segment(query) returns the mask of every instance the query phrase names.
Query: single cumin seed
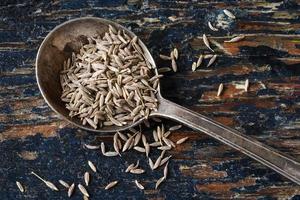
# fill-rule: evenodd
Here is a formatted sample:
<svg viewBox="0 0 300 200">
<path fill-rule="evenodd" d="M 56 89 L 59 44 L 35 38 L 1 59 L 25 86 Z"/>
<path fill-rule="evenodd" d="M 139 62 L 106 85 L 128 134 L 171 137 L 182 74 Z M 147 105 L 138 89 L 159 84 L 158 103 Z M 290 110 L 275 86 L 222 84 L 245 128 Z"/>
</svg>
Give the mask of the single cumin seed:
<svg viewBox="0 0 300 200">
<path fill-rule="evenodd" d="M 139 189 L 144 190 L 144 186 L 136 180 L 134 181 L 136 185 Z"/>
<path fill-rule="evenodd" d="M 89 197 L 89 194 L 84 186 L 80 184 L 78 184 L 78 187 L 81 193 L 85 196 Z"/>
<path fill-rule="evenodd" d="M 24 193 L 25 190 L 21 183 L 18 181 L 16 181 L 16 184 L 21 193 Z"/>
<path fill-rule="evenodd" d="M 88 164 L 89 166 L 93 172 L 97 172 L 96 166 L 90 161 L 88 161 Z"/>
<path fill-rule="evenodd" d="M 217 96 L 219 97 L 222 93 L 223 89 L 224 88 L 223 83 L 221 83 L 218 88 Z"/>
<path fill-rule="evenodd" d="M 185 137 L 180 139 L 175 143 L 177 144 L 181 144 L 185 142 L 189 137 Z"/>
<path fill-rule="evenodd" d="M 118 183 L 118 181 L 112 181 L 114 182 L 110 182 L 105 188 L 105 190 L 107 190 L 117 185 Z"/>
</svg>

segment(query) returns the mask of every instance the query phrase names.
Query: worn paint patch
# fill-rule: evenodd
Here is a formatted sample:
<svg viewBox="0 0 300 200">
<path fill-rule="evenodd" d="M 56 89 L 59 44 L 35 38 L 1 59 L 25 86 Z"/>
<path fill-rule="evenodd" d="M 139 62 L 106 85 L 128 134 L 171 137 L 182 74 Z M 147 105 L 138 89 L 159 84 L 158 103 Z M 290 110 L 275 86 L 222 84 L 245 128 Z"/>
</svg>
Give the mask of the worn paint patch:
<svg viewBox="0 0 300 200">
<path fill-rule="evenodd" d="M 22 151 L 18 153 L 17 153 L 19 157 L 25 160 L 33 160 L 37 159 L 38 155 L 39 154 L 35 151 Z"/>
<path fill-rule="evenodd" d="M 214 178 L 222 178 L 227 177 L 227 175 L 226 171 L 221 171 L 213 170 L 211 167 L 211 166 L 204 164 L 197 164 L 192 166 L 182 165 L 179 166 L 179 169 L 183 175 L 188 176 L 199 179 Z"/>
<path fill-rule="evenodd" d="M 9 139 L 17 139 L 26 138 L 26 137 L 35 135 L 38 133 L 42 134 L 43 137 L 54 137 L 57 135 L 56 132 L 58 128 L 59 122 L 53 122 L 49 124 L 39 125 L 24 125 L 11 127 L 3 131 L 0 135 L 0 142 L 2 142 Z"/>
<path fill-rule="evenodd" d="M 238 181 L 234 183 L 212 182 L 214 183 L 204 184 L 198 184 L 196 185 L 196 189 L 200 192 L 210 192 L 223 193 L 223 194 L 227 193 L 231 193 L 231 191 L 230 190 L 234 188 L 238 188 L 242 187 L 251 186 L 256 184 L 256 179 L 254 178 L 248 177 L 246 178 Z"/>
</svg>

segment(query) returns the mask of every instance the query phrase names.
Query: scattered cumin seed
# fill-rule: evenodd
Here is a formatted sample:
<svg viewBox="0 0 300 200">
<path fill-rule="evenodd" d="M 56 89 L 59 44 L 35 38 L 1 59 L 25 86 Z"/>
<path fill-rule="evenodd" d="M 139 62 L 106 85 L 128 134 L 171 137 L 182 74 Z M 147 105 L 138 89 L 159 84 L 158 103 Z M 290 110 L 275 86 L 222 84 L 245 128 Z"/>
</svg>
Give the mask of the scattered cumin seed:
<svg viewBox="0 0 300 200">
<path fill-rule="evenodd" d="M 131 168 L 130 173 L 135 174 L 141 174 L 145 172 L 145 170 L 138 168 L 136 169 L 132 169 Z"/>
<path fill-rule="evenodd" d="M 145 153 L 146 152 L 145 148 L 139 147 L 140 146 L 135 146 L 134 149 L 139 152 Z"/>
<path fill-rule="evenodd" d="M 183 143 L 190 137 L 186 137 L 179 139 L 176 143 L 177 145 L 178 143 L 178 145 Z"/>
<path fill-rule="evenodd" d="M 100 144 L 101 148 L 101 151 L 104 156 L 105 152 L 105 146 L 104 142 L 101 142 L 101 146 Z"/>
<path fill-rule="evenodd" d="M 237 36 L 229 40 L 223 42 L 229 43 L 232 43 L 240 41 L 244 39 L 245 37 L 245 35 L 240 35 L 238 36 Z"/>
<path fill-rule="evenodd" d="M 209 20 L 208 24 L 209 28 L 213 31 L 218 31 L 218 29 L 214 27 L 213 26 Z"/>
<path fill-rule="evenodd" d="M 78 187 L 81 193 L 85 196 L 89 197 L 89 194 L 84 186 L 80 184 L 78 184 Z"/>
<path fill-rule="evenodd" d="M 233 16 L 233 13 L 226 9 L 223 10 L 224 14 L 233 19 L 235 19 L 236 18 L 234 14 Z"/>
<path fill-rule="evenodd" d="M 249 84 L 249 79 L 246 79 L 244 86 L 245 93 L 246 92 L 248 92 Z"/>
<path fill-rule="evenodd" d="M 58 182 L 66 188 L 69 188 L 71 186 L 69 184 L 62 180 L 58 180 L 60 181 Z"/>
<path fill-rule="evenodd" d="M 181 125 L 176 125 L 171 127 L 170 126 L 169 131 L 174 131 L 178 130 L 183 126 Z"/>
<path fill-rule="evenodd" d="M 196 69 L 202 64 L 203 60 L 203 54 L 201 54 L 198 59 L 196 65 Z"/>
<path fill-rule="evenodd" d="M 150 145 L 147 143 L 146 142 L 145 149 L 146 157 L 149 157 L 150 149 Z"/>
<path fill-rule="evenodd" d="M 158 188 L 160 185 L 165 179 L 165 177 L 161 177 L 156 183 L 155 189 L 159 189 Z"/>
<path fill-rule="evenodd" d="M 133 137 L 132 136 L 130 137 L 129 138 L 125 143 L 123 147 L 122 152 L 125 152 L 130 146 L 133 140 Z"/>
<path fill-rule="evenodd" d="M 161 160 L 161 162 L 160 166 L 164 165 L 168 160 L 169 162 L 169 159 L 173 156 L 171 155 L 167 157 L 165 157 L 165 158 Z"/>
<path fill-rule="evenodd" d="M 101 146 L 94 145 L 84 144 L 84 145 L 87 149 L 94 150 L 101 148 L 99 147 Z"/>
<path fill-rule="evenodd" d="M 175 60 L 176 59 L 177 60 L 179 55 L 178 52 L 177 48 L 174 48 L 173 52 Z"/>
<path fill-rule="evenodd" d="M 96 166 L 90 161 L 88 161 L 88 164 L 89 166 L 93 172 L 97 172 Z"/>
<path fill-rule="evenodd" d="M 106 152 L 105 151 L 105 154 L 102 155 L 109 157 L 112 157 L 120 155 L 118 152 L 110 151 Z"/>
<path fill-rule="evenodd" d="M 153 168 L 154 169 L 158 168 L 160 165 L 162 157 L 160 155 L 155 162 Z"/>
<path fill-rule="evenodd" d="M 73 182 L 72 185 L 69 187 L 68 192 L 68 197 L 71 197 L 74 191 L 75 185 Z"/>
<path fill-rule="evenodd" d="M 138 188 L 142 190 L 144 190 L 144 186 L 136 180 L 135 179 L 135 183 Z"/>
<path fill-rule="evenodd" d="M 133 163 L 129 165 L 125 171 L 127 173 L 134 168 L 134 164 Z"/>
<path fill-rule="evenodd" d="M 118 183 L 118 181 L 112 181 L 114 182 L 110 182 L 105 188 L 105 190 L 107 190 L 117 185 Z"/>
<path fill-rule="evenodd" d="M 149 158 L 149 165 L 152 170 L 154 169 L 154 164 L 150 157 Z"/>
<path fill-rule="evenodd" d="M 158 69 L 158 73 L 163 73 L 171 71 L 172 69 L 168 67 L 163 67 Z"/>
<path fill-rule="evenodd" d="M 223 83 L 221 83 L 218 88 L 217 96 L 219 97 L 222 93 L 223 89 L 224 88 Z"/>
<path fill-rule="evenodd" d="M 168 170 L 168 166 L 169 162 L 167 162 L 164 168 L 164 178 L 166 179 L 167 178 Z"/>
<path fill-rule="evenodd" d="M 205 54 L 203 58 L 206 59 L 212 58 L 214 56 L 211 54 L 206 54 L 206 56 Z"/>
<path fill-rule="evenodd" d="M 173 148 L 170 146 L 159 146 L 161 147 L 157 147 L 157 149 L 162 150 L 169 150 Z"/>
<path fill-rule="evenodd" d="M 212 55 L 214 56 L 210 59 L 208 65 L 207 63 L 207 67 L 210 67 L 215 61 L 217 57 L 217 55 Z"/>
<path fill-rule="evenodd" d="M 159 57 L 164 60 L 171 60 L 171 57 L 170 56 L 162 55 L 164 54 L 159 54 Z"/>
<path fill-rule="evenodd" d="M 46 186 L 55 191 L 59 191 L 57 187 L 52 183 L 49 181 L 47 181 L 42 178 L 34 172 L 31 172 L 31 174 L 32 174 L 38 178 L 39 179 L 46 184 Z"/>
<path fill-rule="evenodd" d="M 88 186 L 90 181 L 90 174 L 87 172 L 85 172 L 84 177 L 84 181 L 86 186 Z"/>
<path fill-rule="evenodd" d="M 177 65 L 175 59 L 172 59 L 171 64 L 172 68 L 174 72 L 177 72 Z"/>
<path fill-rule="evenodd" d="M 16 184 L 21 193 L 24 193 L 25 190 L 21 183 L 18 181 L 16 181 Z"/>
<path fill-rule="evenodd" d="M 213 53 L 214 51 L 210 46 L 210 45 L 209 41 L 206 35 L 204 33 L 202 39 L 203 37 L 203 41 L 207 48 L 211 50 Z"/>
<path fill-rule="evenodd" d="M 193 62 L 192 65 L 192 71 L 195 71 L 197 67 L 197 63 L 195 62 Z"/>
</svg>

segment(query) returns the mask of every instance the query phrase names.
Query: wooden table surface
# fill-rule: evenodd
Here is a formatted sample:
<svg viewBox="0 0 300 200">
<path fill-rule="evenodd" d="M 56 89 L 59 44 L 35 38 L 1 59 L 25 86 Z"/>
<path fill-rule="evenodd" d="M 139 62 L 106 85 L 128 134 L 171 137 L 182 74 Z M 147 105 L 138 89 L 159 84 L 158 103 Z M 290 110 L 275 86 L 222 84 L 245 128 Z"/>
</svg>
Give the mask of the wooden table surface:
<svg viewBox="0 0 300 200">
<path fill-rule="evenodd" d="M 159 59 L 159 53 L 168 54 L 172 48 L 177 47 L 180 54 L 177 73 L 167 72 L 162 80 L 162 94 L 166 98 L 236 129 L 286 153 L 299 161 L 300 143 L 299 137 L 300 131 L 300 67 L 300 10 L 299 1 L 286 0 L 282 1 L 222 1 L 122 0 L 110 0 L 90 1 L 76 0 L 64 1 L 54 0 L 50 1 L 44 0 L 29 1 L 21 0 L 1 0 L 0 6 L 0 199 L 67 199 L 67 193 L 58 183 L 59 178 L 68 182 L 83 183 L 82 176 L 88 168 L 87 159 L 92 161 L 97 165 L 98 173 L 92 173 L 92 182 L 88 189 L 92 199 L 228 199 L 232 198 L 245 199 L 300 199 L 300 187 L 239 152 L 203 134 L 185 127 L 171 134 L 171 139 L 175 141 L 184 136 L 190 136 L 189 141 L 166 153 L 173 156 L 169 166 L 170 174 L 167 180 L 158 190 L 154 189 L 156 180 L 162 176 L 162 169 L 152 172 L 147 165 L 147 160 L 140 153 L 129 151 L 116 158 L 103 157 L 100 152 L 83 149 L 83 143 L 99 144 L 102 140 L 112 149 L 112 134 L 97 134 L 81 130 L 60 119 L 47 105 L 40 94 L 35 77 L 35 59 L 37 50 L 43 39 L 55 26 L 70 19 L 86 16 L 92 16 L 110 19 L 129 27 L 146 43 L 159 67 L 169 67 L 170 63 Z M 201 39 L 203 32 L 209 37 L 218 57 L 216 63 L 207 69 L 204 65 L 196 72 L 191 72 L 191 66 L 200 53 L 208 53 Z M 147 169 L 144 175 L 135 175 L 124 173 L 125 167 L 138 160 Z M 52 191 L 30 174 L 32 170 L 58 186 L 61 192 Z M 223 43 L 235 34 L 245 34 L 246 38 L 240 42 L 229 44 Z M 106 192 L 103 188 L 111 180 L 120 180 L 119 186 Z M 237 16 L 236 21 L 226 17 L 221 10 L 230 9 Z M 250 79 L 250 87 L 247 93 L 237 87 L 246 80 Z M 224 94 L 219 98 L 215 97 L 219 83 L 225 84 Z M 142 192 L 132 183 L 137 178 L 146 187 Z M 25 193 L 20 193 L 15 184 L 16 179 L 25 186 Z M 208 21 L 220 27 L 218 32 L 211 31 L 207 25 Z M 83 199 L 78 188 L 71 199 Z M 167 120 L 162 120 L 167 128 L 177 123 Z M 152 128 L 144 128 L 144 133 L 150 137 Z M 159 151 L 153 151 L 150 156 L 154 159 L 159 155 Z M 158 123 L 151 122 L 154 128 Z"/>
</svg>

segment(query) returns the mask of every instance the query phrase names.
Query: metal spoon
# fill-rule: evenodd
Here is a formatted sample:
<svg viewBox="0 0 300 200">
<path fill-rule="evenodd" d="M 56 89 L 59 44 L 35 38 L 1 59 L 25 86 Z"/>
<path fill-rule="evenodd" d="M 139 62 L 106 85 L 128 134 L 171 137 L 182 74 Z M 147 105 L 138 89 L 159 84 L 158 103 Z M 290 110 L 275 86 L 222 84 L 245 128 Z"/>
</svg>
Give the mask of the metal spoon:
<svg viewBox="0 0 300 200">
<path fill-rule="evenodd" d="M 62 63 L 70 54 L 81 46 L 83 36 L 92 36 L 95 34 L 100 34 L 107 30 L 108 24 L 115 26 L 116 28 L 125 30 L 132 38 L 135 34 L 126 28 L 118 24 L 111 21 L 99 18 L 88 17 L 68 21 L 60 25 L 50 32 L 44 40 L 39 49 L 36 62 L 36 71 L 37 81 L 41 92 L 46 101 L 51 108 L 62 116 L 67 120 L 77 126 L 90 131 L 100 132 L 113 132 L 130 128 L 139 124 L 145 119 L 140 119 L 134 123 L 121 127 L 114 126 L 110 127 L 105 127 L 95 130 L 88 126 L 83 126 L 77 118 L 69 118 L 68 112 L 60 98 L 61 90 L 59 82 L 59 73 L 62 67 Z M 158 111 L 150 113 L 150 117 L 163 117 L 175 120 L 193 129 L 203 132 L 224 143 L 238 150 L 276 171 L 296 183 L 300 185 L 300 164 L 288 156 L 266 145 L 231 128 L 227 127 L 204 116 L 167 100 L 162 97 L 159 88 L 156 96 L 159 101 Z M 146 58 L 153 66 L 156 66 L 154 61 L 146 46 L 139 39 L 139 43 L 143 50 Z M 154 71 L 157 75 L 157 70 Z"/>
</svg>

